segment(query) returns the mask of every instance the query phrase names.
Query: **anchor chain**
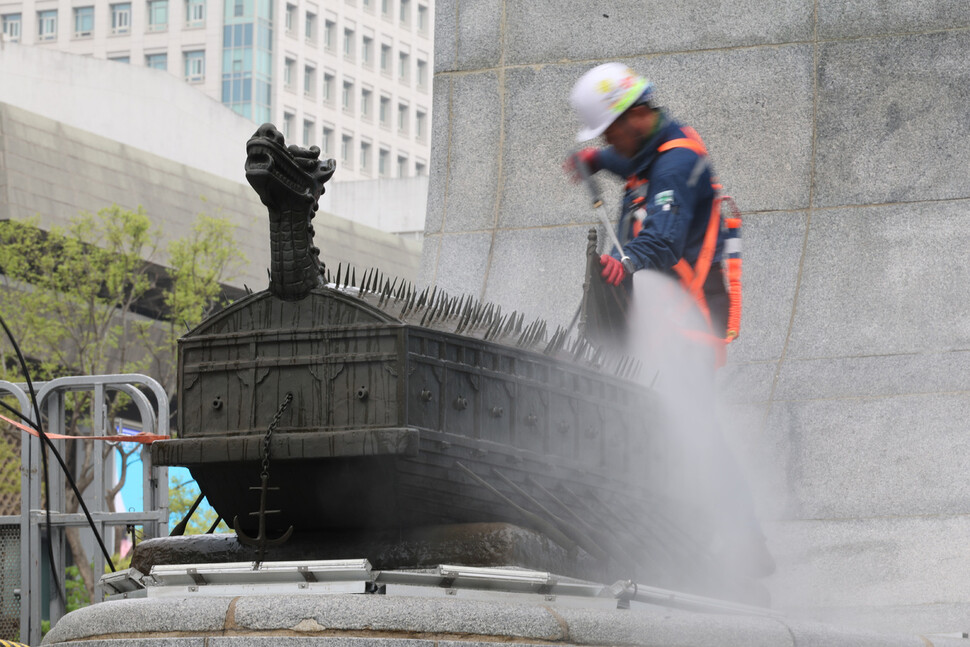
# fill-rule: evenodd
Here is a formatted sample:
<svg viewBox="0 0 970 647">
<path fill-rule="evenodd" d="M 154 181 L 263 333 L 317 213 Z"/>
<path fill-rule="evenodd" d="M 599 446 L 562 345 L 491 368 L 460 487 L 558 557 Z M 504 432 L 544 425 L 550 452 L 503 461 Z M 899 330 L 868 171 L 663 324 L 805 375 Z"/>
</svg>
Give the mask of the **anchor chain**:
<svg viewBox="0 0 970 647">
<path fill-rule="evenodd" d="M 266 536 L 266 515 L 281 512 L 277 510 L 266 510 L 268 490 L 278 490 L 269 486 L 269 468 L 272 436 L 279 424 L 281 418 L 293 398 L 293 394 L 288 392 L 267 429 L 263 442 L 263 452 L 262 467 L 260 476 L 261 486 L 248 488 L 259 491 L 260 495 L 259 512 L 250 513 L 250 516 L 256 516 L 258 520 L 258 531 L 256 537 L 250 537 L 242 531 L 238 515 L 232 521 L 239 543 L 257 548 L 257 556 L 252 570 L 258 570 L 263 560 L 267 546 L 279 545 L 287 541 L 291 535 L 294 529 L 292 525 L 279 537 L 271 540 Z"/>
<path fill-rule="evenodd" d="M 274 432 L 278 426 L 282 416 L 292 400 L 294 395 L 288 391 L 269 426 L 263 440 L 263 453 L 261 477 L 268 478 L 271 450 L 271 440 Z"/>
</svg>

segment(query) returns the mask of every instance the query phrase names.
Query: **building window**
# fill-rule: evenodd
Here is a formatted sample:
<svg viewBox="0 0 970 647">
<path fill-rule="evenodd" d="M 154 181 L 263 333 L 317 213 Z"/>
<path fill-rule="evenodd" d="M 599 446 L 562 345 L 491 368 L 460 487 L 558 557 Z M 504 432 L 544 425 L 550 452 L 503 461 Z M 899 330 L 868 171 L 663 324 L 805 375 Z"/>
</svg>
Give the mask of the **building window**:
<svg viewBox="0 0 970 647">
<path fill-rule="evenodd" d="M 310 43 L 316 43 L 316 15 L 308 12 L 306 16 L 304 29 L 306 41 Z"/>
<path fill-rule="evenodd" d="M 334 129 L 325 125 L 322 129 L 322 156 L 331 156 L 334 154 L 333 143 L 333 137 Z"/>
<path fill-rule="evenodd" d="M 421 176 L 426 175 L 427 171 L 426 164 L 419 162 L 415 162 L 415 176 Z"/>
<path fill-rule="evenodd" d="M 345 134 L 342 135 L 341 150 L 341 161 L 348 170 L 351 170 L 352 162 L 351 158 L 353 147 L 353 136 Z"/>
<path fill-rule="evenodd" d="M 316 71 L 314 67 L 308 65 L 304 67 L 304 95 L 313 99 L 315 92 L 314 82 Z"/>
<path fill-rule="evenodd" d="M 188 51 L 184 53 L 185 71 L 185 80 L 188 82 L 199 82 L 204 81 L 205 75 L 205 52 L 201 50 L 199 51 Z"/>
<path fill-rule="evenodd" d="M 427 71 L 427 61 L 421 60 L 419 59 L 416 64 L 417 87 L 421 90 L 427 91 L 427 80 L 428 76 Z"/>
<path fill-rule="evenodd" d="M 409 80 L 409 73 L 410 65 L 409 54 L 400 51 L 399 56 L 399 81 L 406 84 Z"/>
<path fill-rule="evenodd" d="M 111 34 L 124 34 L 129 33 L 130 29 L 131 7 L 131 3 L 110 4 L 111 18 Z"/>
<path fill-rule="evenodd" d="M 355 42 L 354 44 L 355 36 L 354 30 L 345 27 L 344 32 L 344 57 L 348 60 L 353 60 L 354 58 Z"/>
<path fill-rule="evenodd" d="M 349 112 L 353 111 L 353 105 L 354 85 L 352 81 L 343 81 L 342 98 L 342 107 L 344 111 Z"/>
<path fill-rule="evenodd" d="M 361 91 L 360 108 L 360 114 L 363 119 L 370 121 L 371 115 L 372 91 L 363 87 Z"/>
<path fill-rule="evenodd" d="M 426 137 L 426 122 L 427 120 L 425 111 L 417 110 L 415 118 L 415 137 L 420 141 L 424 141 Z"/>
<path fill-rule="evenodd" d="M 49 40 L 55 40 L 57 36 L 57 10 L 47 10 L 38 12 L 38 40 L 44 41 Z"/>
<path fill-rule="evenodd" d="M 374 4 L 374 0 L 362 0 L 362 7 L 369 12 L 373 12 Z"/>
<path fill-rule="evenodd" d="M 148 31 L 163 31 L 167 30 L 168 22 L 168 0 L 150 0 L 148 4 Z"/>
<path fill-rule="evenodd" d="M 397 161 L 397 176 L 403 178 L 408 176 L 408 158 L 405 156 L 398 156 Z"/>
<path fill-rule="evenodd" d="M 167 71 L 167 53 L 157 53 L 155 54 L 150 54 L 146 55 L 146 67 L 163 71 Z"/>
<path fill-rule="evenodd" d="M 80 7 L 74 8 L 74 38 L 82 38 L 89 37 L 93 34 L 94 20 L 94 6 Z"/>
<path fill-rule="evenodd" d="M 323 101 L 328 104 L 332 104 L 334 100 L 334 86 L 335 78 L 333 74 L 329 73 L 324 73 L 323 80 Z"/>
<path fill-rule="evenodd" d="M 205 25 L 205 16 L 206 10 L 205 0 L 186 0 L 186 27 L 201 27 Z"/>
<path fill-rule="evenodd" d="M 398 104 L 398 130 L 400 134 L 407 134 L 408 128 L 408 117 L 409 109 L 406 104 Z"/>
<path fill-rule="evenodd" d="M 245 16 L 245 12 L 246 6 L 245 0 L 231 0 L 233 8 L 233 18 L 241 18 Z"/>
<path fill-rule="evenodd" d="M 399 7 L 399 13 L 400 21 L 401 25 L 406 27 L 410 25 L 410 0 L 400 0 Z"/>
<path fill-rule="evenodd" d="M 362 36 L 361 57 L 361 61 L 364 66 L 368 68 L 372 66 L 373 52 L 373 38 L 366 36 Z"/>
<path fill-rule="evenodd" d="M 390 151 L 386 149 L 382 149 L 379 151 L 378 170 L 378 177 L 388 177 L 389 165 Z"/>
<path fill-rule="evenodd" d="M 294 115 L 291 113 L 284 113 L 283 122 L 283 135 L 285 141 L 290 141 L 292 137 L 293 131 L 293 127 Z"/>
<path fill-rule="evenodd" d="M 389 128 L 389 114 L 391 99 L 385 96 L 381 96 L 379 108 L 379 121 L 380 125 L 386 128 Z"/>
<path fill-rule="evenodd" d="M 295 65 L 296 63 L 294 59 L 289 58 L 285 58 L 284 62 L 283 79 L 284 88 L 290 91 L 294 90 Z"/>
<path fill-rule="evenodd" d="M 305 148 L 309 148 L 313 143 L 313 137 L 315 129 L 315 123 L 311 120 L 304 119 L 303 124 L 303 137 L 302 146 Z"/>
<path fill-rule="evenodd" d="M 336 44 L 336 24 L 334 21 L 326 20 L 324 24 L 324 45 L 325 49 L 332 52 L 335 48 Z"/>
<path fill-rule="evenodd" d="M 380 63 L 380 69 L 383 74 L 390 75 L 391 71 L 391 46 L 386 44 L 381 44 Z"/>
<path fill-rule="evenodd" d="M 386 19 L 391 19 L 391 0 L 380 0 L 381 4 L 381 15 Z"/>
<path fill-rule="evenodd" d="M 424 5 L 418 5 L 417 10 L 417 28 L 419 32 L 424 35 L 427 35 L 428 31 L 428 7 Z"/>
<path fill-rule="evenodd" d="M 285 27 L 285 32 L 290 35 L 294 34 L 296 26 L 296 6 L 291 4 L 286 4 L 285 9 L 284 21 Z"/>
<path fill-rule="evenodd" d="M 130 56 L 126 55 L 116 55 L 114 56 L 108 56 L 107 60 L 120 63 L 124 63 L 126 64 L 130 63 Z"/>
<path fill-rule="evenodd" d="M 370 158 L 371 144 L 367 142 L 361 142 L 360 146 L 359 165 L 360 172 L 369 172 L 370 168 Z"/>
<path fill-rule="evenodd" d="M 2 16 L 2 33 L 10 42 L 19 42 L 21 34 L 21 14 L 7 14 Z"/>
</svg>

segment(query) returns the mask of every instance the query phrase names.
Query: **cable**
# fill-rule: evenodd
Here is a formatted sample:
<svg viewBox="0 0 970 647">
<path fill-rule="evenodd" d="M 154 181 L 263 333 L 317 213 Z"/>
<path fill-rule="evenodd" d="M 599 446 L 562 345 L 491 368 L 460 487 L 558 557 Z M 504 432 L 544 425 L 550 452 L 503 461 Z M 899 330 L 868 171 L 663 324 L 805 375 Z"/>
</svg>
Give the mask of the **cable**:
<svg viewBox="0 0 970 647">
<path fill-rule="evenodd" d="M 66 477 L 91 529 L 112 572 L 116 572 L 116 568 L 73 477 L 63 458 L 44 431 L 40 421 L 42 420 L 36 395 L 25 359 L 17 342 L 1 315 L 0 324 L 3 328 L 16 353 L 29 390 L 37 422 L 31 421 L 21 413 L 16 412 L 23 420 L 37 431 L 42 441 L 53 453 Z M 51 566 L 51 571 L 58 594 L 62 601 L 66 602 L 64 593 L 57 578 L 54 566 L 49 500 L 50 496 L 50 489 L 48 476 L 49 469 L 46 452 L 41 452 L 43 461 L 46 502 L 46 527 L 48 535 L 48 556 Z"/>
<path fill-rule="evenodd" d="M 54 581 L 55 589 L 60 600 L 66 607 L 66 595 L 60 584 L 54 565 L 52 526 L 50 516 L 50 507 L 49 466 L 46 452 L 41 451 L 43 474 L 45 502 L 45 527 L 48 539 L 47 550 L 51 576 Z M 35 393 L 26 363 L 19 346 L 1 315 L 0 322 L 15 351 L 31 395 L 31 400 L 37 420 L 41 419 Z M 32 425 L 38 432 L 42 445 L 46 441 L 49 445 L 50 442 L 40 424 Z M 25 513 L 22 509 L 21 514 Z"/>
</svg>

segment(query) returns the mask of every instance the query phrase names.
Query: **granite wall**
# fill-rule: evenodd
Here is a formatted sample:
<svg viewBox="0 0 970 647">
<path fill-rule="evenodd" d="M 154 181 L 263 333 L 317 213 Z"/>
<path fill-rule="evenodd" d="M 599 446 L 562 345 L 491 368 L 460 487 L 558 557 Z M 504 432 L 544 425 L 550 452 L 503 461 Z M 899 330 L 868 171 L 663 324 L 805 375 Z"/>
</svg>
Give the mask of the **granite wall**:
<svg viewBox="0 0 970 647">
<path fill-rule="evenodd" d="M 437 0 L 433 160 L 421 279 L 454 292 L 468 292 L 561 323 L 568 322 L 580 299 L 586 230 L 595 222 L 584 190 L 568 183 L 560 168 L 578 125 L 566 101 L 572 84 L 587 68 L 612 59 L 627 63 L 657 83 L 659 101 L 704 136 L 721 179 L 745 212 L 745 293 L 742 338 L 731 347 L 729 366 L 721 371 L 721 414 L 728 433 L 751 477 L 779 571 L 767 581 L 777 607 L 881 630 L 914 632 L 967 631 L 970 604 L 970 438 L 970 284 L 967 265 L 970 237 L 970 14 L 965 1 L 812 0 L 660 3 L 637 0 L 538 2 L 534 0 Z M 619 187 L 605 186 L 614 206 Z"/>
</svg>

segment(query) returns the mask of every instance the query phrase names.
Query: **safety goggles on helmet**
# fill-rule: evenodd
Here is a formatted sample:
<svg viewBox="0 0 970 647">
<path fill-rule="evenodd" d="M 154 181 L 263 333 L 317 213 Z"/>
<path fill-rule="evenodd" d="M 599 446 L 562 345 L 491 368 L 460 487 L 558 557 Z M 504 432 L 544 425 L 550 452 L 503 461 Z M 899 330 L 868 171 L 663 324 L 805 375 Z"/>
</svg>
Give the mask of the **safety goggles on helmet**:
<svg viewBox="0 0 970 647">
<path fill-rule="evenodd" d="M 599 136 L 621 115 L 632 106 L 649 101 L 652 96 L 654 85 L 623 64 L 614 62 L 600 65 L 586 72 L 575 84 L 570 95 L 570 102 L 584 126 L 577 135 L 577 141 L 584 141 Z"/>
</svg>

